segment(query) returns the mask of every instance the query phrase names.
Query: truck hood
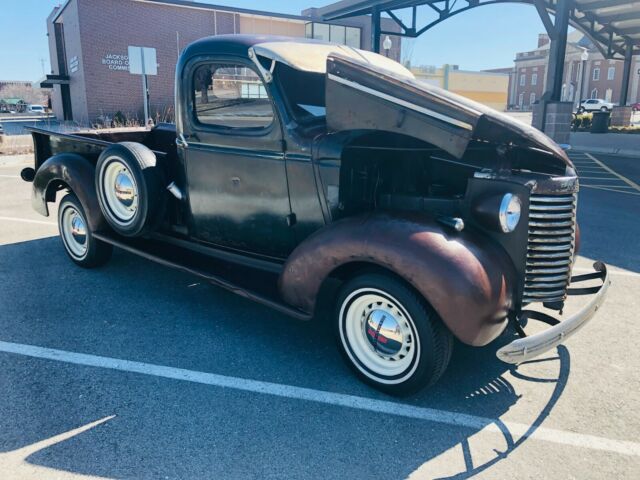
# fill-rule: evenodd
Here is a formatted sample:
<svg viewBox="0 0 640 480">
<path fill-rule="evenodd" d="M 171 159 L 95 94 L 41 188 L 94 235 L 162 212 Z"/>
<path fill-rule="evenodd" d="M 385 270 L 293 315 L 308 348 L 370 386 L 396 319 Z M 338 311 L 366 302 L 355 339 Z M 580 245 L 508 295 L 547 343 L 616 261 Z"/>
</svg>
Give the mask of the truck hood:
<svg viewBox="0 0 640 480">
<path fill-rule="evenodd" d="M 483 105 L 439 88 L 417 81 L 413 77 L 378 68 L 372 68 L 370 64 L 335 53 L 327 56 L 326 107 L 327 126 L 333 131 L 356 130 L 385 130 L 415 137 L 442 149 L 458 159 L 462 157 L 471 141 L 488 142 L 497 145 L 506 145 L 543 151 L 571 165 L 566 153 L 554 142 L 540 131 Z"/>
</svg>

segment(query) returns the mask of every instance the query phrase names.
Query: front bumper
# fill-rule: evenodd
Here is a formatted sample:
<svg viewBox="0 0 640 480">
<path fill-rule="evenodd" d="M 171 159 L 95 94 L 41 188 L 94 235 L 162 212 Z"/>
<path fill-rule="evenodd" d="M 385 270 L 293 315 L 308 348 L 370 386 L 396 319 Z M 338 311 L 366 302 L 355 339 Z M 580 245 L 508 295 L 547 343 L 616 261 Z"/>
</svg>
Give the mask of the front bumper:
<svg viewBox="0 0 640 480">
<path fill-rule="evenodd" d="M 609 275 L 605 264 L 597 261 L 593 266 L 595 272 L 572 278 L 572 284 L 593 279 L 602 279 L 602 286 L 583 289 L 568 289 L 568 295 L 577 294 L 593 293 L 595 295 L 584 308 L 564 321 L 558 322 L 552 327 L 540 333 L 515 340 L 499 349 L 496 354 L 499 359 L 507 363 L 514 364 L 522 363 L 540 355 L 561 344 L 576 332 L 592 318 L 605 299 L 610 282 Z"/>
</svg>

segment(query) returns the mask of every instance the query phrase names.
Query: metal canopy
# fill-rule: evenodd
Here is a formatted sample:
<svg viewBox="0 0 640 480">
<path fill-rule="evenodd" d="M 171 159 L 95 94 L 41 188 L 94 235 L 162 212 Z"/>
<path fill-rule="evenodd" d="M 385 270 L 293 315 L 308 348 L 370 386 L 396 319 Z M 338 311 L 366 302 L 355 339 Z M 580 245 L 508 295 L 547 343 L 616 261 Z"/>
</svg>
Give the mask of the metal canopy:
<svg viewBox="0 0 640 480">
<path fill-rule="evenodd" d="M 332 20 L 354 16 L 371 14 L 373 18 L 383 12 L 390 16 L 401 28 L 401 33 L 381 31 L 376 33 L 412 37 L 417 37 L 441 22 L 453 16 L 480 6 L 504 3 L 518 3 L 535 5 L 547 30 L 551 31 L 553 26 L 548 14 L 558 17 L 559 4 L 566 3 L 561 0 L 343 0 L 318 10 L 318 14 L 325 20 Z M 616 0 L 565 0 L 569 5 L 569 23 L 589 37 L 606 58 L 623 59 L 639 52 L 634 48 L 640 44 L 640 1 Z M 435 18 L 424 26 L 417 25 L 417 8 L 422 6 L 428 8 L 435 12 Z M 398 17 L 397 10 L 409 8 L 413 11 L 411 21 L 406 23 Z"/>
</svg>

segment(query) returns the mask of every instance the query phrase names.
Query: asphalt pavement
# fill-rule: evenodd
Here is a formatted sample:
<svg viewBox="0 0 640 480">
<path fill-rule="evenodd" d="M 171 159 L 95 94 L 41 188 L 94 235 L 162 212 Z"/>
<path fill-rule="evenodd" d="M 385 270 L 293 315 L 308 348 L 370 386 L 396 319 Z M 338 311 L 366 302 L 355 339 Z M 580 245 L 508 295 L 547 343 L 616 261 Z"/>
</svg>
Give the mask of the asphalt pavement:
<svg viewBox="0 0 640 480">
<path fill-rule="evenodd" d="M 55 227 L 55 207 L 50 218 L 40 217 L 30 208 L 30 186 L 17 178 L 23 162 L 0 161 L 0 479 L 161 478 L 305 478 L 340 479 L 464 478 L 575 479 L 636 478 L 640 467 L 640 357 L 637 352 L 640 303 L 640 172 L 638 160 L 574 153 L 582 185 L 578 209 L 583 241 L 575 272 L 585 273 L 594 259 L 609 264 L 612 280 L 609 296 L 594 320 L 563 346 L 537 360 L 516 368 L 502 363 L 495 358 L 496 348 L 514 338 L 510 332 L 488 347 L 477 349 L 456 344 L 450 368 L 435 388 L 405 399 L 389 397 L 358 382 L 339 356 L 326 317 L 305 324 L 190 277 L 118 250 L 105 268 L 84 271 L 66 258 Z M 585 298 L 569 300 L 566 316 L 577 310 Z"/>
</svg>

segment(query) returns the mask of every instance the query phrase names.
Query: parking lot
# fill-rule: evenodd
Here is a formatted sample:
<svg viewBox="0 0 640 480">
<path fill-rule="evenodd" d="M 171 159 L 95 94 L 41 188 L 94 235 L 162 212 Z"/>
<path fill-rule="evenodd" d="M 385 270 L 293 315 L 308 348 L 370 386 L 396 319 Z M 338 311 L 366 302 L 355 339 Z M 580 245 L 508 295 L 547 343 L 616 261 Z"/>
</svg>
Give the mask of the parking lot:
<svg viewBox="0 0 640 480">
<path fill-rule="evenodd" d="M 0 160 L 0 478 L 347 478 L 351 479 L 454 478 L 637 478 L 640 467 L 640 369 L 638 313 L 640 306 L 640 160 L 584 153 L 573 153 L 582 184 L 578 210 L 583 242 L 575 272 L 584 273 L 596 258 L 610 265 L 612 283 L 607 300 L 595 319 L 565 345 L 542 358 L 516 368 L 497 361 L 494 350 L 512 338 L 510 332 L 489 347 L 475 349 L 456 344 L 450 369 L 433 389 L 405 399 L 390 398 L 360 383 L 340 359 L 327 321 L 300 322 L 183 274 L 117 250 L 109 264 L 98 270 L 80 270 L 66 257 L 57 235 L 54 208 L 50 218 L 40 217 L 30 208 L 30 187 L 17 176 L 26 163 Z M 565 312 L 570 315 L 584 300 L 571 298 Z"/>
</svg>

